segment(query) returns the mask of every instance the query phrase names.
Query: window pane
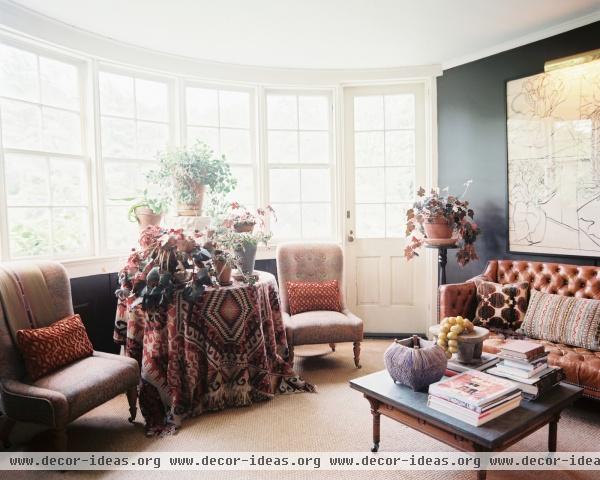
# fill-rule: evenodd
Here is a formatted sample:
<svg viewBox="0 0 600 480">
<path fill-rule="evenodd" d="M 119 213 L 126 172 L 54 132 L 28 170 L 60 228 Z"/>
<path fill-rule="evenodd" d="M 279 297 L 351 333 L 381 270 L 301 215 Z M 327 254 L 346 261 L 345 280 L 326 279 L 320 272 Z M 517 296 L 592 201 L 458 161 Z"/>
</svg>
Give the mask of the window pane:
<svg viewBox="0 0 600 480">
<path fill-rule="evenodd" d="M 331 238 L 332 232 L 331 207 L 329 203 L 324 203 L 320 204 L 306 204 L 302 205 L 302 237 L 308 239 L 322 239 Z"/>
<path fill-rule="evenodd" d="M 153 166 L 149 164 L 144 170 L 138 163 L 118 161 L 104 161 L 104 182 L 106 199 L 111 203 L 124 203 L 124 198 L 135 197 L 143 192 L 145 181 L 145 172 Z"/>
<path fill-rule="evenodd" d="M 297 96 L 279 95 L 267 95 L 267 123 L 269 129 L 298 129 Z"/>
<path fill-rule="evenodd" d="M 356 185 L 355 194 L 357 203 L 373 203 L 384 202 L 385 195 L 384 168 L 355 168 L 355 181 Z"/>
<path fill-rule="evenodd" d="M 415 153 L 415 136 L 414 131 L 390 131 L 385 133 L 385 159 L 386 165 L 414 165 Z"/>
<path fill-rule="evenodd" d="M 225 155 L 228 162 L 233 163 L 251 163 L 252 159 L 250 141 L 250 132 L 246 130 L 239 130 L 221 129 L 221 154 Z"/>
<path fill-rule="evenodd" d="M 136 105 L 136 109 L 137 118 L 148 120 L 162 121 L 164 122 L 168 121 L 168 88 L 165 83 L 136 78 L 135 81 L 136 92 L 135 90 Z"/>
<path fill-rule="evenodd" d="M 41 134 L 42 124 L 40 107 L 16 101 L 2 100 L 0 104 L 2 117 L 2 124 L 3 144 L 5 148 L 36 149 L 40 149 L 41 145 Z"/>
<path fill-rule="evenodd" d="M 383 96 L 362 96 L 354 98 L 354 130 L 382 130 L 384 126 Z"/>
<path fill-rule="evenodd" d="M 231 167 L 232 173 L 237 180 L 237 186 L 234 192 L 231 192 L 228 196 L 230 200 L 237 201 L 241 204 L 246 206 L 254 204 L 254 189 L 253 172 L 252 167 L 233 166 Z"/>
<path fill-rule="evenodd" d="M 13 98 L 35 102 L 39 102 L 37 55 L 10 46 L 0 44 L 0 95 Z"/>
<path fill-rule="evenodd" d="M 131 77 L 104 72 L 100 72 L 99 76 L 100 96 L 100 105 L 102 115 L 111 115 L 124 116 L 133 118 L 135 113 L 134 102 L 134 79 Z"/>
<path fill-rule="evenodd" d="M 300 180 L 299 176 L 300 172 L 298 169 L 271 169 L 269 172 L 269 178 L 270 198 L 271 202 L 292 202 L 300 200 Z"/>
<path fill-rule="evenodd" d="M 108 206 L 106 212 L 106 237 L 107 249 L 112 250 L 123 251 L 136 245 L 139 234 L 139 230 L 137 224 L 130 222 L 127 214 L 128 210 L 128 206 Z"/>
<path fill-rule="evenodd" d="M 50 189 L 46 158 L 39 156 L 10 155 L 8 153 L 5 157 L 5 174 L 7 198 L 8 206 L 33 205 L 39 206 L 46 205 L 50 202 Z"/>
<path fill-rule="evenodd" d="M 381 238 L 385 237 L 385 221 L 386 219 L 385 204 L 360 204 L 356 206 L 356 233 L 358 238 Z"/>
<path fill-rule="evenodd" d="M 300 161 L 303 163 L 329 163 L 330 159 L 329 150 L 329 132 L 299 132 L 300 144 Z"/>
<path fill-rule="evenodd" d="M 327 96 L 300 96 L 298 100 L 299 104 L 299 128 L 309 130 L 329 130 L 329 101 Z"/>
<path fill-rule="evenodd" d="M 298 163 L 298 136 L 297 132 L 277 131 L 272 131 L 268 133 L 268 159 L 270 163 Z"/>
<path fill-rule="evenodd" d="M 386 204 L 386 235 L 388 238 L 392 237 L 405 238 L 406 220 L 406 212 L 407 208 L 406 204 Z"/>
<path fill-rule="evenodd" d="M 187 145 L 190 146 L 199 140 L 207 144 L 213 151 L 217 155 L 219 155 L 220 148 L 219 147 L 219 132 L 218 128 L 198 127 L 188 127 L 187 132 Z"/>
<path fill-rule="evenodd" d="M 218 90 L 187 87 L 186 92 L 187 122 L 190 124 L 205 126 L 219 126 L 218 113 Z"/>
<path fill-rule="evenodd" d="M 135 121 L 105 117 L 101 119 L 102 137 L 102 142 L 103 156 L 107 157 L 126 157 L 133 158 L 135 155 Z"/>
<path fill-rule="evenodd" d="M 9 245 L 11 257 L 13 258 L 30 256 L 47 255 L 51 255 L 50 232 L 51 225 L 50 220 L 50 208 L 8 208 Z"/>
<path fill-rule="evenodd" d="M 329 169 L 302 169 L 301 174 L 301 194 L 303 202 L 310 201 L 330 201 L 331 196 L 330 192 L 331 188 L 330 181 L 330 173 Z"/>
<path fill-rule="evenodd" d="M 80 161 L 60 159 L 54 158 L 50 160 L 50 170 L 51 192 L 53 203 L 61 205 L 83 206 L 87 204 L 87 182 L 85 166 Z"/>
<path fill-rule="evenodd" d="M 64 256 L 67 254 L 81 254 L 89 250 L 89 230 L 87 208 L 57 208 L 52 210 L 52 229 L 54 250 L 53 253 L 59 256 Z"/>
<path fill-rule="evenodd" d="M 412 168 L 402 167 L 385 168 L 386 194 L 386 202 L 408 202 L 413 198 L 414 182 L 414 174 Z"/>
<path fill-rule="evenodd" d="M 66 63 L 47 58 L 40 57 L 41 93 L 41 99 L 42 103 L 68 109 L 79 110 L 80 106 L 79 86 L 78 71 L 76 66 Z"/>
<path fill-rule="evenodd" d="M 415 114 L 414 95 L 410 94 L 402 94 L 398 95 L 385 95 L 385 129 L 410 129 L 414 128 L 415 122 Z"/>
<path fill-rule="evenodd" d="M 277 221 L 271 221 L 270 225 L 274 238 L 283 240 L 286 239 L 297 239 L 301 237 L 301 208 L 299 204 L 281 204 L 273 203 L 271 204 L 277 216 Z"/>
<path fill-rule="evenodd" d="M 220 125 L 223 127 L 249 128 L 250 110 L 250 96 L 248 92 L 225 91 L 220 91 L 219 94 L 220 120 Z"/>
<path fill-rule="evenodd" d="M 43 123 L 43 139 L 44 149 L 51 152 L 55 152 L 77 154 L 81 153 L 81 126 L 79 114 L 56 109 L 48 107 L 42 107 Z"/>
<path fill-rule="evenodd" d="M 137 158 L 143 158 L 154 159 L 159 151 L 165 150 L 168 144 L 169 134 L 167 125 L 148 122 L 138 121 L 137 124 Z"/>
<path fill-rule="evenodd" d="M 384 132 L 357 132 L 355 135 L 355 166 L 382 166 L 384 163 Z"/>
</svg>

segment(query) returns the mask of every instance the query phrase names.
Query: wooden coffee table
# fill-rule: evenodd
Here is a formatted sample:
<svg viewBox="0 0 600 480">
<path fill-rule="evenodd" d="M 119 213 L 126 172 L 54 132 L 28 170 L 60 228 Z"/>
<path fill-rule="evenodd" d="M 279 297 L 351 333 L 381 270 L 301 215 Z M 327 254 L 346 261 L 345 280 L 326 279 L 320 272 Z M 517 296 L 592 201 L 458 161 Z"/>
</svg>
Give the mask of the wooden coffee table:
<svg viewBox="0 0 600 480">
<path fill-rule="evenodd" d="M 377 452 L 380 444 L 380 415 L 384 415 L 455 448 L 462 451 L 473 452 L 485 452 L 502 451 L 547 424 L 549 425 L 548 444 L 548 451 L 556 451 L 558 422 L 562 410 L 581 396 L 583 388 L 561 383 L 538 400 L 530 402 L 522 401 L 521 406 L 479 427 L 475 427 L 452 417 L 427 407 L 428 394 L 424 392 L 415 392 L 409 388 L 395 383 L 386 370 L 382 370 L 350 381 L 350 387 L 362 392 L 370 404 L 373 421 L 373 443 L 372 452 Z M 478 479 L 485 480 L 486 470 L 479 470 Z"/>
</svg>

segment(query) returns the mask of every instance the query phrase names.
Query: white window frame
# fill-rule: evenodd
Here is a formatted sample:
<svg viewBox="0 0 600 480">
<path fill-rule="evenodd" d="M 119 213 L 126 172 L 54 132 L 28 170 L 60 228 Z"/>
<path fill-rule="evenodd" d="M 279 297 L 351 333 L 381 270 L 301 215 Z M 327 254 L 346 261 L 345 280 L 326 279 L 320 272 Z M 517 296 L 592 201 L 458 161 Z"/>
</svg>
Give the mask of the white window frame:
<svg viewBox="0 0 600 480">
<path fill-rule="evenodd" d="M 8 205 L 6 193 L 0 195 L 0 260 L 26 260 L 30 259 L 43 260 L 47 259 L 60 260 L 72 260 L 86 258 L 95 255 L 97 251 L 94 195 L 95 182 L 93 157 L 90 153 L 93 149 L 93 139 L 89 136 L 88 125 L 90 116 L 89 105 L 89 62 L 77 55 L 67 55 L 55 49 L 42 47 L 33 42 L 23 41 L 12 36 L 0 34 L 0 42 L 4 44 L 33 54 L 38 56 L 38 84 L 39 82 L 39 56 L 41 56 L 72 65 L 77 69 L 78 75 L 79 97 L 79 111 L 45 104 L 41 101 L 35 102 L 0 96 L 0 98 L 36 106 L 41 108 L 45 106 L 54 109 L 78 114 L 80 118 L 81 154 L 72 154 L 46 151 L 42 150 L 19 149 L 4 147 L 1 133 L 2 119 L 0 111 L 0 185 L 4 188 L 6 184 L 5 167 L 5 153 L 12 154 L 24 154 L 33 156 L 58 158 L 81 161 L 85 169 L 85 178 L 87 185 L 88 231 L 89 249 L 79 255 L 42 255 L 19 257 L 11 257 L 8 224 L 8 209 Z M 22 208 L 60 208 L 51 204 L 40 206 L 28 206 Z M 52 224 L 51 227 L 51 250 L 53 249 L 52 234 Z"/>
<path fill-rule="evenodd" d="M 164 83 L 167 87 L 169 141 L 165 147 L 172 147 L 177 145 L 179 125 L 178 118 L 179 102 L 176 90 L 177 86 L 176 78 L 166 75 L 161 75 L 147 72 L 142 69 L 133 68 L 116 65 L 108 62 L 94 62 L 93 86 L 95 102 L 95 106 L 93 110 L 95 130 L 95 144 L 97 160 L 96 174 L 98 179 L 97 184 L 97 202 L 99 214 L 99 230 L 100 234 L 99 245 L 99 253 L 104 256 L 121 255 L 132 247 L 123 250 L 109 249 L 107 242 L 108 223 L 106 195 L 106 180 L 104 175 L 105 161 L 108 163 L 121 161 L 138 165 L 148 165 L 149 161 L 158 166 L 158 160 L 135 158 L 104 157 L 102 149 L 102 117 L 134 120 L 136 127 L 138 120 L 136 107 L 135 86 L 135 79 L 139 78 Z M 103 116 L 100 105 L 100 89 L 99 80 L 102 72 L 126 76 L 134 78 L 134 117 L 123 117 L 109 114 Z M 164 124 L 166 122 L 154 121 L 154 123 Z"/>
</svg>

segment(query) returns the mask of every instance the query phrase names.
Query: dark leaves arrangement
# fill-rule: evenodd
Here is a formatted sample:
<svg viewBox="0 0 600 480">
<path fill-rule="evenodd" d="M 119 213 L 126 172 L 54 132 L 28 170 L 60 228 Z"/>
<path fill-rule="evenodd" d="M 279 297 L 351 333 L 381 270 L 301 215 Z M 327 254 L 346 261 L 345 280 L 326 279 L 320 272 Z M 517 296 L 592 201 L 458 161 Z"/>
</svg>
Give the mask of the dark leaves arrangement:
<svg viewBox="0 0 600 480">
<path fill-rule="evenodd" d="M 406 217 L 406 236 L 410 238 L 403 255 L 409 260 L 414 257 L 419 255 L 418 250 L 424 245 L 425 231 L 423 225 L 429 217 L 445 217 L 453 229 L 453 236 L 457 238 L 458 249 L 456 254 L 457 262 L 462 266 L 478 258 L 474 244 L 481 230 L 473 220 L 475 214 L 468 201 L 461 199 L 467 191 L 471 181 L 467 181 L 465 185 L 465 190 L 461 196 L 443 195 L 436 189 L 432 189 L 428 196 L 423 186 L 417 190 L 417 199 L 411 209 L 407 210 Z M 441 192 L 446 193 L 447 188 Z"/>
<path fill-rule="evenodd" d="M 115 293 L 119 299 L 127 302 L 130 308 L 140 304 L 146 311 L 168 306 L 172 302 L 175 291 L 181 289 L 183 300 L 193 303 L 203 294 L 207 286 L 219 286 L 214 278 L 214 270 L 210 253 L 198 243 L 202 235 L 198 233 L 194 237 L 184 235 L 182 230 L 169 230 L 156 226 L 150 226 L 141 232 L 140 241 L 141 249 L 132 251 L 126 266 L 119 274 L 120 287 Z"/>
</svg>

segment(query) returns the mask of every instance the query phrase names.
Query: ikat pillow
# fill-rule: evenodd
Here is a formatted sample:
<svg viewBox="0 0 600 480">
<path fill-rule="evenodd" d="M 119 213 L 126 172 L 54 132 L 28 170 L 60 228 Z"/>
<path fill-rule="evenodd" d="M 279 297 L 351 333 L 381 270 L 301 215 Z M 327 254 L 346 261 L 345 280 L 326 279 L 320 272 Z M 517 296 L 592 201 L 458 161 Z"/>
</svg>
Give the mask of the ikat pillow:
<svg viewBox="0 0 600 480">
<path fill-rule="evenodd" d="M 525 316 L 527 308 L 529 291 L 529 283 L 525 282 L 509 284 L 502 284 L 481 280 L 476 280 L 477 292 L 476 290 L 477 303 L 477 307 L 474 321 L 474 325 L 485 327 L 493 331 L 515 331 L 520 328 Z"/>
</svg>

